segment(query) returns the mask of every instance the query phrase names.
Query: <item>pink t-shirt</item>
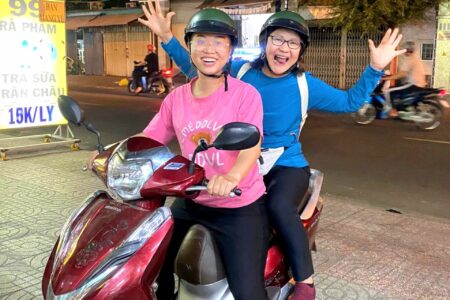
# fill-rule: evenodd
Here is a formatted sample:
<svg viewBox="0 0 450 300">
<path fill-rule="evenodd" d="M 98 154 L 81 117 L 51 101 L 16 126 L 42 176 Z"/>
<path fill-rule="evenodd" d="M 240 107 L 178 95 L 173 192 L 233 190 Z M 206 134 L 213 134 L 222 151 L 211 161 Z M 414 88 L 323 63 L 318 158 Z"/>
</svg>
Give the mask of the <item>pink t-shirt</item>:
<svg viewBox="0 0 450 300">
<path fill-rule="evenodd" d="M 144 130 L 146 135 L 166 145 L 176 136 L 181 148 L 182 155 L 190 159 L 200 139 L 204 139 L 209 145 L 214 140 L 221 127 L 228 123 L 236 121 L 249 123 L 257 126 L 262 134 L 262 118 L 263 114 L 261 97 L 253 86 L 228 76 L 228 91 L 224 91 L 223 85 L 211 95 L 205 98 L 195 98 L 192 93 L 192 82 L 177 88 L 168 95 L 163 102 L 159 111 Z M 246 177 L 242 179 L 238 186 L 242 191 L 242 195 L 233 198 L 227 197 L 214 197 L 202 191 L 194 201 L 205 206 L 229 208 L 243 207 L 257 200 L 265 192 L 265 188 L 262 176 L 258 172 L 257 161 Z M 198 153 L 196 157 L 196 163 L 204 168 L 206 173 L 206 179 L 218 174 L 226 174 L 233 166 L 240 151 L 227 151 L 211 148 L 206 151 Z"/>
</svg>

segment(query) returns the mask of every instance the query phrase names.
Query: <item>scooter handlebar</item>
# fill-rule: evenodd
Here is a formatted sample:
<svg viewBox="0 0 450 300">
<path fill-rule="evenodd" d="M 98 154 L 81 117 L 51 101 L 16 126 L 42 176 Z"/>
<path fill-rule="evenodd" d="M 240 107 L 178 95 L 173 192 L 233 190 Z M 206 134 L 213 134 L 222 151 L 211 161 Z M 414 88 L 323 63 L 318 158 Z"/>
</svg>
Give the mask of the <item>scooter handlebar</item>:
<svg viewBox="0 0 450 300">
<path fill-rule="evenodd" d="M 187 192 L 190 192 L 203 191 L 207 190 L 207 186 L 203 185 L 195 185 L 197 186 L 192 186 L 186 189 Z M 239 188 L 235 188 L 230 192 L 229 197 L 241 196 L 242 192 Z"/>
</svg>

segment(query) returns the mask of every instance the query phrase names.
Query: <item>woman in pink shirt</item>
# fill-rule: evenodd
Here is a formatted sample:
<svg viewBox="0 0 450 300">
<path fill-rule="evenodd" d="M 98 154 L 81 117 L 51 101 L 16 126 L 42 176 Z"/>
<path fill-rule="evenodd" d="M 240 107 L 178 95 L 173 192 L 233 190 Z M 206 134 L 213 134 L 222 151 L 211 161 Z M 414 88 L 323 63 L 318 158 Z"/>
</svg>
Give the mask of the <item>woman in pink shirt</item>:
<svg viewBox="0 0 450 300">
<path fill-rule="evenodd" d="M 163 268 L 158 279 L 159 286 L 157 292 L 158 299 L 172 299 L 174 289 L 173 266 L 176 255 L 182 241 L 189 228 L 194 224 L 202 224 L 212 232 L 223 260 L 230 289 L 235 299 L 256 300 L 267 299 L 264 287 L 264 267 L 268 241 L 268 226 L 264 203 L 262 199 L 265 189 L 263 178 L 258 173 L 257 160 L 260 154 L 260 143 L 252 148 L 240 151 L 222 151 L 211 148 L 196 157 L 196 162 L 203 167 L 209 180 L 207 192 L 201 193 L 195 200 L 176 199 L 171 208 L 175 221 L 175 229 Z M 205 140 L 208 144 L 213 141 L 223 125 L 236 121 L 254 124 L 262 133 L 262 103 L 259 93 L 250 85 L 230 77 L 223 70 L 230 59 L 233 48 L 237 41 L 237 33 L 234 23 L 228 15 L 217 9 L 206 9 L 198 12 L 192 17 L 185 30 L 185 41 L 188 47 L 192 61 L 199 71 L 197 78 L 171 92 L 165 99 L 158 113 L 144 130 L 144 134 L 164 144 L 168 144 L 174 138 L 178 139 L 183 156 L 190 158 L 201 139 Z M 234 198 L 229 197 L 229 193 L 237 186 L 242 190 L 242 195 Z"/>
</svg>

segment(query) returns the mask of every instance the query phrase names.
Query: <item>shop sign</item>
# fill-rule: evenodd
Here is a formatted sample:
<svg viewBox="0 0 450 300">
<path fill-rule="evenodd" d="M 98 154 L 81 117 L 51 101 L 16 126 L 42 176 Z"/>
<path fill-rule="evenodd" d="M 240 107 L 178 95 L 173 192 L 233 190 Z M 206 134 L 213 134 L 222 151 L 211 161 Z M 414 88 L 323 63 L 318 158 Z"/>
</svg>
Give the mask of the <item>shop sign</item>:
<svg viewBox="0 0 450 300">
<path fill-rule="evenodd" d="M 31 127 L 66 124 L 66 120 L 62 117 L 57 105 L 58 95 L 67 95 L 66 74 L 65 18 L 64 1 L 14 0 L 1 0 L 0 5 L 0 40 L 4 43 L 0 49 L 0 129 Z"/>
</svg>

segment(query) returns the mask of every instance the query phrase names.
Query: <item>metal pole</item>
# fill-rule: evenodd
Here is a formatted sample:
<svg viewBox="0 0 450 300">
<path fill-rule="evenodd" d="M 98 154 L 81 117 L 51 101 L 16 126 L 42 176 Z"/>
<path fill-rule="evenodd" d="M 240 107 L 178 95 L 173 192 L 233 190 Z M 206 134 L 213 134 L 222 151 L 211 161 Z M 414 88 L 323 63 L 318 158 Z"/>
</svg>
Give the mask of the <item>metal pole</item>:
<svg viewBox="0 0 450 300">
<path fill-rule="evenodd" d="M 346 79 L 346 75 L 347 55 L 347 29 L 342 29 L 341 32 L 340 56 L 339 77 L 339 88 L 344 89 L 346 84 L 345 85 Z"/>
</svg>

